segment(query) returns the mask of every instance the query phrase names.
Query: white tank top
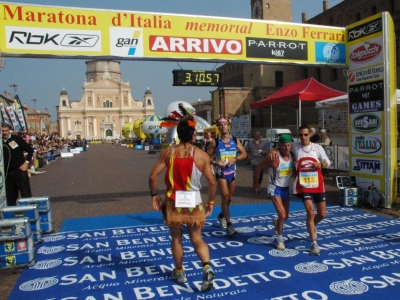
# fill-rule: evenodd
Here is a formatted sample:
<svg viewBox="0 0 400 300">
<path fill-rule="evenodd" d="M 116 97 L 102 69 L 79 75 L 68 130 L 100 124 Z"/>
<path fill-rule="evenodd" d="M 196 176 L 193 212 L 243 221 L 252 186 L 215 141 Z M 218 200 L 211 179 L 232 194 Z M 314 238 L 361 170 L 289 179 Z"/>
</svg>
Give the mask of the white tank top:
<svg viewBox="0 0 400 300">
<path fill-rule="evenodd" d="M 268 168 L 269 183 L 280 187 L 286 187 L 290 185 L 290 179 L 293 173 L 293 167 L 294 167 L 292 155 L 289 155 L 289 161 L 285 161 L 282 157 L 278 150 L 279 163 L 279 167 L 276 169 L 272 168 Z"/>
</svg>

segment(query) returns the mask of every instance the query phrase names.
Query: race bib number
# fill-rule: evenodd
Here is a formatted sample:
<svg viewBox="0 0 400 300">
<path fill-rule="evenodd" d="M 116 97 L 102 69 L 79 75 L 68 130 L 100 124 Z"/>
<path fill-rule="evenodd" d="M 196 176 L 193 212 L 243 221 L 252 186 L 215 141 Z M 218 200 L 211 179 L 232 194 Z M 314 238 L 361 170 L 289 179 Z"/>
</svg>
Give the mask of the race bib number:
<svg viewBox="0 0 400 300">
<path fill-rule="evenodd" d="M 286 164 L 288 165 L 281 165 L 279 172 L 279 177 L 282 178 L 286 177 L 291 176 L 293 172 L 293 168 L 291 164 Z"/>
<path fill-rule="evenodd" d="M 220 153 L 221 161 L 225 161 L 230 158 L 235 158 L 236 156 L 236 151 L 221 151 Z"/>
<path fill-rule="evenodd" d="M 196 192 L 194 191 L 176 191 L 175 202 L 175 207 L 186 208 L 192 208 L 196 207 Z"/>
<path fill-rule="evenodd" d="M 299 177 L 299 181 L 300 185 L 306 188 L 314 188 L 318 187 L 318 172 L 300 172 Z"/>
</svg>

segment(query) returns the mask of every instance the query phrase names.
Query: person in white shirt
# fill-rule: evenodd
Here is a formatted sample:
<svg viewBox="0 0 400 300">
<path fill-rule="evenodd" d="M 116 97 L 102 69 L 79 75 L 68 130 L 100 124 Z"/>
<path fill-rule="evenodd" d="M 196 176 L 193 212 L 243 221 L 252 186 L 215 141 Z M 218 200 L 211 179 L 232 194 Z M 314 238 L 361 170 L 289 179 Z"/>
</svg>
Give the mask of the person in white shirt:
<svg viewBox="0 0 400 300">
<path fill-rule="evenodd" d="M 311 242 L 310 254 L 316 256 L 320 255 L 320 251 L 316 241 L 317 239 L 317 233 L 316 226 L 320 221 L 326 217 L 325 187 L 322 172 L 322 168 L 326 168 L 330 166 L 330 161 L 321 145 L 310 143 L 310 128 L 307 126 L 301 126 L 298 130 L 298 134 L 300 141 L 292 143 L 292 153 L 295 157 L 296 175 L 293 186 L 293 193 L 302 200 L 307 213 L 306 224 L 309 234 Z M 277 155 L 277 151 L 273 150 L 269 155 L 274 159 Z M 314 209 L 313 200 L 317 208 L 317 214 L 314 213 Z"/>
</svg>

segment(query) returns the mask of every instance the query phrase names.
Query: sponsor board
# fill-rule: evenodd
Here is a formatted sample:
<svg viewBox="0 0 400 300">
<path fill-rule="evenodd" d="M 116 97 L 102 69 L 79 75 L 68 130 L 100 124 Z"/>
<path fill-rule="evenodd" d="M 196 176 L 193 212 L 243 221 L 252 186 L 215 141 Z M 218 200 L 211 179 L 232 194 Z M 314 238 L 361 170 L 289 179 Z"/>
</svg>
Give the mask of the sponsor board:
<svg viewBox="0 0 400 300">
<path fill-rule="evenodd" d="M 258 38 L 246 37 L 246 49 L 247 57 L 252 58 L 269 58 L 278 59 L 301 60 L 308 60 L 308 43 L 294 40 L 286 40 L 270 39 Z"/>
<path fill-rule="evenodd" d="M 344 44 L 324 43 L 320 42 L 316 42 L 315 45 L 315 61 L 317 62 L 330 63 L 345 63 L 346 61 L 346 45 Z"/>
<path fill-rule="evenodd" d="M 185 252 L 184 267 L 188 282 L 180 283 L 170 277 L 174 266 L 170 245 L 171 241 L 168 227 L 161 224 L 153 224 L 96 230 L 66 232 L 46 236 L 42 245 L 38 245 L 37 264 L 23 270 L 10 296 L 9 300 L 22 299 L 183 299 L 187 300 L 210 299 L 272 299 L 338 299 L 344 296 L 358 296 L 364 299 L 390 298 L 400 287 L 400 276 L 397 271 L 400 264 L 399 231 L 400 220 L 378 216 L 348 207 L 327 207 L 327 218 L 318 224 L 318 242 L 321 252 L 320 256 L 309 256 L 310 243 L 306 223 L 306 214 L 304 210 L 291 212 L 284 226 L 285 250 L 277 250 L 275 246 L 277 241 L 272 220 L 277 214 L 262 214 L 247 216 L 237 216 L 230 218 L 238 233 L 234 238 L 226 236 L 215 219 L 208 219 L 203 230 L 203 237 L 210 249 L 210 263 L 215 272 L 214 289 L 205 293 L 200 292 L 203 276 L 202 267 L 185 228 L 182 243 Z"/>
<path fill-rule="evenodd" d="M 375 38 L 370 40 L 358 43 L 349 47 L 349 63 L 354 66 L 350 69 L 353 69 L 361 67 L 373 66 L 371 65 L 381 64 L 383 60 L 383 55 L 382 38 Z"/>
<path fill-rule="evenodd" d="M 382 19 L 380 18 L 376 18 L 360 25 L 354 27 L 349 30 L 348 31 L 348 42 L 351 42 L 358 39 L 361 39 L 370 35 L 382 32 Z"/>
<path fill-rule="evenodd" d="M 382 176 L 384 171 L 383 168 L 383 160 L 379 158 L 371 157 L 362 157 L 354 156 L 354 154 L 351 158 L 351 162 L 350 171 L 354 173 L 356 176 L 361 174 L 364 175 L 369 175 Z"/>
<path fill-rule="evenodd" d="M 352 144 L 353 146 L 352 150 L 352 154 L 356 155 L 363 154 L 382 155 L 382 140 L 381 142 L 382 135 L 380 134 L 353 134 L 352 137 Z"/>
<path fill-rule="evenodd" d="M 351 115 L 351 122 L 352 132 L 357 134 L 362 133 L 381 133 L 382 131 L 382 112 L 377 112 L 379 113 L 355 113 Z"/>
<path fill-rule="evenodd" d="M 64 29 L 44 28 L 26 27 L 6 26 L 6 30 L 5 32 L 7 43 L 7 49 L 32 50 L 71 51 L 88 52 L 98 52 L 102 51 L 101 31 L 92 30 L 82 30 Z"/>
<path fill-rule="evenodd" d="M 110 52 L 112 56 L 129 57 L 143 57 L 143 33 L 141 28 L 110 28 Z"/>
<path fill-rule="evenodd" d="M 369 112 L 384 111 L 384 83 L 382 79 L 378 81 L 368 82 L 349 86 L 349 106 L 351 114 L 356 113 Z"/>
<path fill-rule="evenodd" d="M 346 66 L 347 55 L 342 54 L 341 46 L 346 42 L 345 28 L 281 22 L 188 15 L 153 13 L 129 11 L 105 10 L 71 7 L 1 3 L 0 8 L 0 29 L 6 32 L 6 38 L 0 41 L 0 47 L 6 55 L 17 55 L 23 57 L 34 54 L 40 56 L 56 55 L 67 57 L 95 56 L 99 58 L 112 56 L 116 58 L 137 57 L 161 60 L 180 59 L 189 60 L 273 62 L 284 61 L 292 62 L 301 61 L 308 64 L 334 64 L 340 66 Z M 318 61 L 315 60 L 315 41 L 325 44 L 319 50 Z"/>
<path fill-rule="evenodd" d="M 348 77 L 348 83 L 351 84 L 360 83 L 366 81 L 376 80 L 379 79 L 383 80 L 384 72 L 384 67 L 382 66 L 372 66 L 374 67 L 369 67 L 349 72 Z"/>
</svg>

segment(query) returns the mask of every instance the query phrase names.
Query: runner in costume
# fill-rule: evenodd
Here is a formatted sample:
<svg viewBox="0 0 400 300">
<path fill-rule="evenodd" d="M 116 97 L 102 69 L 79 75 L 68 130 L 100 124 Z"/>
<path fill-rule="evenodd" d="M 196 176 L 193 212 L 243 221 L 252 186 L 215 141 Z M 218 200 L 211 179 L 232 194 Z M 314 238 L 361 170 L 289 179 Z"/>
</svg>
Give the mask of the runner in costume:
<svg viewBox="0 0 400 300">
<path fill-rule="evenodd" d="M 181 119 L 166 118 L 159 126 L 166 127 L 178 124 L 177 131 L 180 142 L 163 150 L 149 177 L 149 186 L 154 209 L 163 212 L 164 219 L 170 230 L 172 253 L 176 268 L 172 272 L 171 277 L 181 283 L 188 281 L 183 266 L 184 252 L 182 242 L 182 225 L 186 225 L 192 243 L 199 258 L 203 265 L 203 280 L 200 291 L 207 291 L 213 288 L 214 272 L 210 264 L 209 248 L 202 238 L 202 228 L 205 222 L 205 218 L 211 214 L 213 208 L 216 190 L 216 184 L 211 169 L 209 156 L 204 152 L 191 145 L 196 139 L 196 123 L 191 114 L 184 114 L 185 109 L 182 104 Z M 165 177 L 166 193 L 164 202 L 157 194 L 157 177 L 166 168 Z M 202 204 L 200 192 L 201 187 L 200 178 L 203 173 L 208 181 L 208 189 L 209 199 L 206 205 Z"/>
<path fill-rule="evenodd" d="M 209 146 L 207 152 L 209 155 L 215 168 L 215 172 L 222 200 L 221 206 L 223 211 L 219 214 L 218 219 L 221 228 L 226 228 L 227 232 L 226 234 L 230 236 L 237 233 L 230 220 L 229 206 L 232 201 L 236 183 L 235 179 L 236 177 L 236 162 L 247 157 L 247 153 L 239 140 L 231 136 L 230 131 L 230 118 L 222 117 L 216 121 L 220 132 L 220 136 L 217 139 L 212 141 Z M 212 160 L 214 156 L 216 160 Z"/>
<path fill-rule="evenodd" d="M 278 250 L 284 250 L 285 248 L 284 240 L 282 235 L 284 222 L 289 218 L 289 200 L 291 199 L 290 184 L 290 180 L 293 173 L 294 163 L 292 155 L 290 152 L 292 143 L 292 139 L 290 135 L 284 135 L 279 136 L 278 145 L 278 157 L 275 159 L 271 159 L 267 157 L 258 165 L 255 171 L 256 184 L 255 185 L 255 193 L 259 192 L 260 186 L 258 179 L 263 169 L 268 167 L 268 195 L 271 199 L 276 210 L 278 218 L 274 218 L 275 233 L 277 236 L 277 242 L 276 246 Z"/>
</svg>

